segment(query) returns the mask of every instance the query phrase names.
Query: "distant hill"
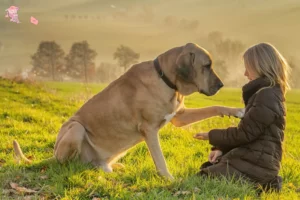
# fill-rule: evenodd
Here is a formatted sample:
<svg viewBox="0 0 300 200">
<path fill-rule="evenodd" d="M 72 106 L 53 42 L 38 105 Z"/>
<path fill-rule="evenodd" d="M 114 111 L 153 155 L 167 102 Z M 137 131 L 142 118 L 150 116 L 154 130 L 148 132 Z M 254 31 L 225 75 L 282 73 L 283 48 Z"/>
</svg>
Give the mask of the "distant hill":
<svg viewBox="0 0 300 200">
<path fill-rule="evenodd" d="M 294 0 L 217 0 L 94 0 L 54 0 L 50 1 L 32 0 L 15 0 L 16 5 L 20 7 L 19 13 L 21 24 L 14 24 L 4 17 L 0 18 L 0 41 L 3 45 L 0 54 L 0 72 L 9 67 L 18 66 L 29 66 L 30 57 L 36 50 L 40 40 L 54 40 L 61 44 L 64 50 L 68 52 L 73 42 L 87 40 L 94 49 L 98 52 L 97 65 L 102 61 L 113 62 L 112 55 L 118 45 L 123 44 L 128 45 L 141 54 L 141 60 L 151 59 L 160 53 L 174 46 L 181 45 L 187 42 L 195 42 L 206 47 L 207 43 L 206 38 L 207 34 L 213 31 L 220 31 L 226 37 L 243 41 L 247 45 L 251 45 L 257 42 L 265 41 L 273 43 L 287 56 L 300 57 L 300 40 L 299 36 L 300 28 L 300 0 Z M 5 9 L 11 5 L 8 0 L 1 0 L 0 9 L 5 16 Z M 30 16 L 36 17 L 40 24 L 36 26 L 29 23 Z"/>
</svg>

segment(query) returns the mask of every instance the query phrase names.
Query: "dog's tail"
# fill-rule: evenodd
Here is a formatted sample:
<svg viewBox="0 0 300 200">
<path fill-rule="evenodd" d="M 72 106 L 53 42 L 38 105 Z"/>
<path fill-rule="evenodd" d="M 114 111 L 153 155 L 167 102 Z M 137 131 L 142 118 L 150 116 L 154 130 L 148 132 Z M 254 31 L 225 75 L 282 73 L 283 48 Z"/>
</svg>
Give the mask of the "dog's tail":
<svg viewBox="0 0 300 200">
<path fill-rule="evenodd" d="M 25 155 L 23 153 L 19 144 L 15 139 L 13 142 L 13 144 L 14 152 L 17 159 L 19 161 L 23 160 L 25 163 L 31 163 L 32 161 L 25 157 Z"/>
</svg>

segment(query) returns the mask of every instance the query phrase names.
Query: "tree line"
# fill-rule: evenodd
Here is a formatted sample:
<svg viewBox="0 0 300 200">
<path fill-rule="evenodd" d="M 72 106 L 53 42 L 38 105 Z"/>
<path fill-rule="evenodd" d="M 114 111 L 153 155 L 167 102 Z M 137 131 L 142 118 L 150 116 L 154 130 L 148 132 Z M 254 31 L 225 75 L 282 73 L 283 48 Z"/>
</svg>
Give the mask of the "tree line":
<svg viewBox="0 0 300 200">
<path fill-rule="evenodd" d="M 106 67 L 111 67 L 113 66 L 106 63 L 102 63 L 96 70 L 95 59 L 98 53 L 93 49 L 91 49 L 87 41 L 76 42 L 72 45 L 68 54 L 66 54 L 59 44 L 54 41 L 42 41 L 39 45 L 36 52 L 31 56 L 31 64 L 33 67 L 31 71 L 33 73 L 37 76 L 50 78 L 54 81 L 60 81 L 66 78 L 87 82 L 92 82 L 96 81 L 96 76 L 100 74 L 101 78 L 106 73 L 110 71 L 110 69 L 103 69 Z M 126 71 L 133 64 L 137 63 L 140 55 L 133 50 L 129 47 L 124 45 L 120 45 L 116 50 L 113 55 L 113 59 L 117 61 L 119 66 L 123 68 Z"/>
<path fill-rule="evenodd" d="M 38 76 L 51 78 L 52 80 L 57 81 L 66 80 L 67 78 L 78 81 L 93 82 L 109 82 L 117 78 L 133 64 L 137 63 L 140 57 L 140 54 L 135 52 L 132 48 L 124 45 L 120 45 L 113 54 L 113 59 L 117 61 L 117 64 L 107 63 L 102 62 L 97 68 L 94 61 L 97 55 L 96 51 L 91 49 L 87 41 L 75 42 L 71 47 L 67 55 L 55 41 L 42 41 L 39 45 L 36 53 L 31 58 L 31 63 L 33 67 L 31 71 Z M 245 80 L 243 78 L 242 74 L 237 74 L 237 70 L 241 71 L 243 66 L 242 59 L 242 53 L 246 50 L 247 45 L 238 40 L 231 39 L 226 37 L 219 31 L 214 31 L 205 36 L 205 38 L 201 38 L 201 43 L 213 56 L 214 64 L 214 68 L 227 86 L 235 86 L 244 84 Z M 300 71 L 300 67 L 296 64 L 299 60 L 295 57 L 287 57 L 289 63 L 292 69 L 292 75 L 291 80 L 293 88 L 294 87 L 300 88 L 300 79 L 296 78 Z"/>
<path fill-rule="evenodd" d="M 229 38 L 225 36 L 219 31 L 213 31 L 208 34 L 201 42 L 205 45 L 206 49 L 213 55 L 213 64 L 214 68 L 218 74 L 222 77 L 222 79 L 226 86 L 235 87 L 239 85 L 241 86 L 245 83 L 245 79 L 243 79 L 243 73 L 237 73 L 241 71 L 244 72 L 242 56 L 244 52 L 249 46 L 239 40 Z M 299 58 L 287 55 L 285 57 L 290 66 L 292 70 L 290 79 L 292 87 L 296 88 L 300 88 L 300 80 L 298 76 L 300 72 L 300 68 L 298 64 L 299 62 Z"/>
</svg>

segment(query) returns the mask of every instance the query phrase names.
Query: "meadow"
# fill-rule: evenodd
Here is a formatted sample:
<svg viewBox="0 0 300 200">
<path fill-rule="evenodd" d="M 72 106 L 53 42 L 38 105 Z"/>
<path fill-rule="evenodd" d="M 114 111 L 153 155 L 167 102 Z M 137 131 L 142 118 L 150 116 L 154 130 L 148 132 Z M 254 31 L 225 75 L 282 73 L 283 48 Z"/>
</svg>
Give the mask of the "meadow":
<svg viewBox="0 0 300 200">
<path fill-rule="evenodd" d="M 62 124 L 86 101 L 95 94 L 103 89 L 107 85 L 93 84 L 45 82 L 41 83 L 17 83 L 0 78 L 0 199 L 95 199 L 230 199 L 300 199 L 300 129 L 299 125 L 300 111 L 300 90 L 290 90 L 287 95 L 287 123 L 285 135 L 283 160 L 280 174 L 284 178 L 283 189 L 280 194 L 270 193 L 257 196 L 251 185 L 241 181 L 208 179 L 206 180 L 195 176 L 201 164 L 207 161 L 210 146 L 207 141 L 200 141 L 193 139 L 193 135 L 198 132 L 204 132 L 214 128 L 224 128 L 237 125 L 240 119 L 225 117 L 215 117 L 181 128 L 176 128 L 170 122 L 160 130 L 160 142 L 169 169 L 175 178 L 174 182 L 167 181 L 158 176 L 149 152 L 144 142 L 139 144 L 128 151 L 127 155 L 119 161 L 124 164 L 126 168 L 117 170 L 112 173 L 106 173 L 87 164 L 82 164 L 75 160 L 65 164 L 60 164 L 54 161 L 42 161 L 52 156 L 56 136 Z M 194 94 L 186 98 L 185 103 L 186 107 L 203 107 L 213 105 L 218 105 L 242 107 L 241 94 L 241 89 L 224 88 L 217 95 L 210 97 L 198 94 Z M 20 162 L 14 158 L 12 143 L 14 139 L 18 140 L 26 156 L 33 160 L 32 164 Z"/>
</svg>

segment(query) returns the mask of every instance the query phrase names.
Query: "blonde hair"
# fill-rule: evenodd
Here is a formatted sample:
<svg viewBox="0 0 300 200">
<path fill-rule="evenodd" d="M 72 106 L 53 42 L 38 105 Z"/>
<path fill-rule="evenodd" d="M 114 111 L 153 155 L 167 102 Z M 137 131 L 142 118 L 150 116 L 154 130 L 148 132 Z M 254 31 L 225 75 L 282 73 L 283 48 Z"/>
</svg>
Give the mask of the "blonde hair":
<svg viewBox="0 0 300 200">
<path fill-rule="evenodd" d="M 253 46 L 246 50 L 243 56 L 244 62 L 246 67 L 253 69 L 261 77 L 267 77 L 271 83 L 270 87 L 274 86 L 277 84 L 279 84 L 284 94 L 285 94 L 288 89 L 290 89 L 289 80 L 290 69 L 289 65 L 286 60 L 274 46 L 270 44 L 266 43 L 260 43 Z"/>
</svg>

